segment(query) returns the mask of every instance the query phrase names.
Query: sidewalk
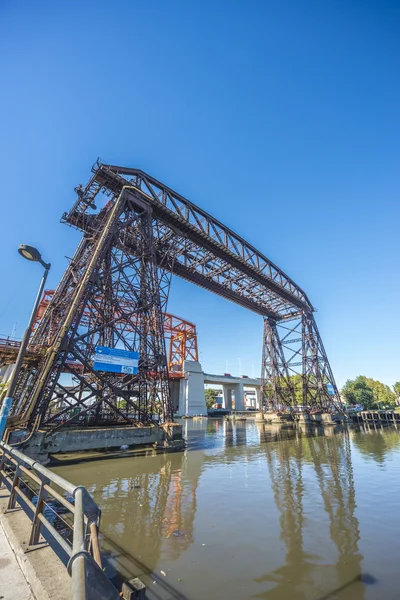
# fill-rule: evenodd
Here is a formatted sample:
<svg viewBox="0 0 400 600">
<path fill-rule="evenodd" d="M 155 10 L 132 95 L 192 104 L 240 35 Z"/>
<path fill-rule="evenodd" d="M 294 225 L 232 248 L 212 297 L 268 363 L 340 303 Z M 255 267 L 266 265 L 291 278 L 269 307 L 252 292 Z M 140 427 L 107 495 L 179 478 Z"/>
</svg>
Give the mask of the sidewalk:
<svg viewBox="0 0 400 600">
<path fill-rule="evenodd" d="M 28 585 L 20 567 L 16 557 L 5 535 L 2 525 L 0 523 L 0 600 L 34 600 L 34 597 Z"/>
<path fill-rule="evenodd" d="M 3 487 L 0 491 L 0 600 L 71 600 L 71 580 L 67 569 L 49 545 L 45 544 L 27 552 L 31 529 L 31 522 L 23 510 L 13 510 L 5 513 L 10 493 Z"/>
</svg>

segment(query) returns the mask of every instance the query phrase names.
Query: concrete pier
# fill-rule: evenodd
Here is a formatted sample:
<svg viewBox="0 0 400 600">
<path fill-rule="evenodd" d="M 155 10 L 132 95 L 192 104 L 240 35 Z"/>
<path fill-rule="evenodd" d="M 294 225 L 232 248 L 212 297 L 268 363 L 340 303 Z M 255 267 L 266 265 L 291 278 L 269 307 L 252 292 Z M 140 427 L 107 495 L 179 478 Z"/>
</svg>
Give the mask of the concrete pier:
<svg viewBox="0 0 400 600">
<path fill-rule="evenodd" d="M 400 412 L 398 412 L 387 410 L 371 410 L 369 411 L 363 411 L 351 414 L 351 419 L 353 423 L 369 423 L 392 424 L 400 424 Z"/>
<path fill-rule="evenodd" d="M 182 426 L 175 423 L 168 423 L 161 426 L 136 427 L 70 428 L 58 431 L 52 434 L 45 431 L 37 431 L 23 446 L 21 450 L 30 457 L 44 464 L 48 463 L 52 454 L 114 449 L 123 446 L 133 447 L 138 446 L 151 446 L 166 450 L 178 450 L 183 448 Z M 12 433 L 9 443 L 15 443 L 24 439 Z"/>
<path fill-rule="evenodd" d="M 284 424 L 296 422 L 301 424 L 310 425 L 327 425 L 325 426 L 335 425 L 344 421 L 345 419 L 343 415 L 339 413 L 294 413 L 267 412 L 263 413 L 256 413 L 258 421 L 263 420 L 267 423 L 277 423 Z"/>
<path fill-rule="evenodd" d="M 245 388 L 254 390 L 256 399 L 254 408 L 259 408 L 260 398 L 260 380 L 243 376 L 244 377 L 234 377 L 228 374 L 220 375 L 207 374 L 203 372 L 201 364 L 195 361 L 185 361 L 184 366 L 184 377 L 171 382 L 173 410 L 175 415 L 180 417 L 207 416 L 207 410 L 205 398 L 205 385 L 209 384 L 222 387 L 223 399 L 223 408 L 229 411 L 235 408 L 236 412 L 245 410 Z"/>
</svg>

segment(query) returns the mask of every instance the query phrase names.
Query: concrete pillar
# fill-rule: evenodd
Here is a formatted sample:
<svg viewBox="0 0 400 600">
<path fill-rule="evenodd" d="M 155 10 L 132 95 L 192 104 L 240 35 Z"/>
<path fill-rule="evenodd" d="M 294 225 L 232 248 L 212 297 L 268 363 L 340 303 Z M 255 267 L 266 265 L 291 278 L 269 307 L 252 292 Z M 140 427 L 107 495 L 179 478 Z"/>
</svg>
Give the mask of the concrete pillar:
<svg viewBox="0 0 400 600">
<path fill-rule="evenodd" d="M 180 401 L 181 383 L 182 379 L 174 379 L 170 381 L 172 408 L 174 414 L 180 414 Z"/>
<path fill-rule="evenodd" d="M 187 380 L 184 378 L 177 380 L 178 384 L 173 392 L 173 407 L 177 402 L 178 407 L 175 416 L 184 416 L 186 413 L 186 394 Z"/>
<path fill-rule="evenodd" d="M 223 408 L 226 410 L 232 410 L 232 392 L 231 388 L 227 385 L 223 384 Z"/>
<path fill-rule="evenodd" d="M 256 407 L 258 410 L 262 410 L 262 408 L 260 402 L 260 388 L 255 388 L 256 398 Z"/>
<path fill-rule="evenodd" d="M 235 410 L 243 411 L 245 407 L 244 406 L 244 396 L 243 383 L 237 383 L 239 384 L 235 384 L 234 390 L 235 400 Z"/>
<path fill-rule="evenodd" d="M 195 361 L 185 361 L 184 365 L 185 377 L 184 381 L 186 385 L 184 391 L 184 410 L 183 414 L 187 416 L 200 415 L 207 416 L 207 411 L 205 397 L 204 378 L 204 374 L 200 363 Z"/>
</svg>

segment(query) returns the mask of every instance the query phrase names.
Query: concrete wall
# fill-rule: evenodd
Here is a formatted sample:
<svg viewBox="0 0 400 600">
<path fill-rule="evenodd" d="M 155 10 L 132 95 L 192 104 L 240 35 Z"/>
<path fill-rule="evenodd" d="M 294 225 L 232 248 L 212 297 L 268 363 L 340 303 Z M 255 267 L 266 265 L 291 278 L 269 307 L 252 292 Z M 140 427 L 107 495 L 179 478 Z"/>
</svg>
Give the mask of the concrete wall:
<svg viewBox="0 0 400 600">
<path fill-rule="evenodd" d="M 46 464 L 50 454 L 73 452 L 80 452 L 90 450 L 98 450 L 114 448 L 119 448 L 124 445 L 130 446 L 159 444 L 163 442 L 165 438 L 165 433 L 161 428 L 154 426 L 147 427 L 121 427 L 105 428 L 65 429 L 46 436 L 46 431 L 37 431 L 21 450 L 32 458 L 40 461 Z"/>
</svg>

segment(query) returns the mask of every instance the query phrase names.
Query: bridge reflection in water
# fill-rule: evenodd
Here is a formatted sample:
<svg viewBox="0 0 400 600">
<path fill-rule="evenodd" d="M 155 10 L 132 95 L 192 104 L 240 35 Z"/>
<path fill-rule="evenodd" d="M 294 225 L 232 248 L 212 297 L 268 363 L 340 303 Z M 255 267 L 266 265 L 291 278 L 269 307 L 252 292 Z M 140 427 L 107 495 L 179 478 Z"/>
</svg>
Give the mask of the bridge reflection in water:
<svg viewBox="0 0 400 600">
<path fill-rule="evenodd" d="M 110 563 L 125 577 L 139 576 L 146 582 L 150 599 L 256 598 L 275 599 L 324 599 L 363 600 L 366 596 L 366 585 L 362 579 L 362 556 L 359 549 L 359 523 L 355 514 L 356 504 L 349 432 L 339 427 L 309 431 L 252 423 L 205 420 L 184 422 L 189 443 L 185 453 L 107 460 L 60 467 L 56 470 L 78 483 L 85 483 L 102 509 L 103 546 L 109 551 Z"/>
<path fill-rule="evenodd" d="M 341 598 L 348 597 L 356 600 L 364 598 L 364 584 L 360 581 L 362 557 L 358 549 L 359 525 L 354 513 L 355 498 L 349 436 L 348 432 L 339 428 L 335 431 L 329 429 L 317 432 L 324 437 L 306 436 L 299 429 L 291 432 L 291 444 L 281 444 L 277 450 L 267 443 L 265 448 L 270 476 L 273 487 L 276 505 L 280 512 L 281 538 L 286 547 L 286 563 L 271 573 L 267 573 L 261 580 L 275 582 L 276 586 L 268 593 L 268 598 L 315 598 L 317 588 L 330 590 L 322 597 L 335 597 L 334 591 L 341 591 Z M 316 511 L 321 498 L 326 515 L 326 523 L 312 521 L 312 506 L 315 501 Z M 332 559 L 322 563 L 311 551 L 317 536 L 320 555 L 322 545 L 326 547 L 326 556 Z M 305 496 L 309 499 L 307 513 L 304 509 Z M 263 430 L 261 437 L 269 437 L 270 433 Z M 313 474 L 319 483 L 316 488 Z M 334 556 L 332 542 L 337 551 Z"/>
</svg>

